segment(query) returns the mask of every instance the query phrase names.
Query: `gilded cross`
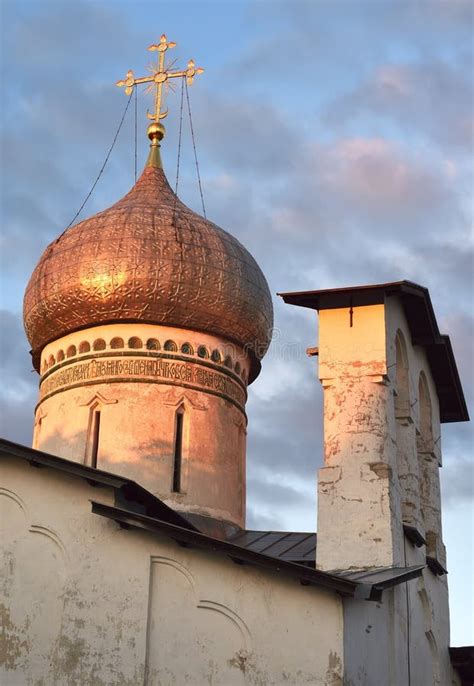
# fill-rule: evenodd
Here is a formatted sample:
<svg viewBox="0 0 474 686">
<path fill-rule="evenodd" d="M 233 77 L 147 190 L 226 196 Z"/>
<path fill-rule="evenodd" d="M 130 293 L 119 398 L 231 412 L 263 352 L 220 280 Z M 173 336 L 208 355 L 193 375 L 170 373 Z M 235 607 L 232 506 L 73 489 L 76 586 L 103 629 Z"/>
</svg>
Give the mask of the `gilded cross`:
<svg viewBox="0 0 474 686">
<path fill-rule="evenodd" d="M 200 67 L 196 67 L 193 59 L 189 60 L 186 70 L 178 70 L 174 71 L 165 65 L 165 55 L 168 49 L 175 48 L 176 42 L 168 42 L 166 35 L 162 34 L 159 42 L 148 47 L 148 51 L 157 51 L 159 54 L 158 62 L 148 67 L 151 73 L 150 76 L 135 78 L 133 71 L 129 70 L 124 80 L 120 80 L 115 84 L 119 87 L 125 87 L 125 94 L 130 95 L 135 87 L 140 84 L 149 83 L 150 90 L 155 86 L 155 110 L 153 114 L 147 113 L 147 117 L 157 123 L 168 115 L 168 110 L 162 111 L 163 99 L 163 86 L 170 86 L 168 80 L 174 78 L 186 78 L 188 85 L 191 85 L 195 76 L 203 73 L 204 69 Z"/>
</svg>

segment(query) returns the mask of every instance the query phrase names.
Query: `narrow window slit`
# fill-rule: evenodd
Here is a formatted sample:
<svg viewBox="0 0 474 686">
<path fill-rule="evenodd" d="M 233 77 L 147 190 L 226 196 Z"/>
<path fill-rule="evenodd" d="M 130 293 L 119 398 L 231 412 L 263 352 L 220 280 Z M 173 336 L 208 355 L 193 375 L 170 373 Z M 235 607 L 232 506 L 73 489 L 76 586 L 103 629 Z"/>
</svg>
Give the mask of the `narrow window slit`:
<svg viewBox="0 0 474 686">
<path fill-rule="evenodd" d="M 173 469 L 173 477 L 172 492 L 179 493 L 181 492 L 181 482 L 182 460 L 183 429 L 184 413 L 180 410 L 176 415 L 174 452 Z"/>
<path fill-rule="evenodd" d="M 96 469 L 97 463 L 99 443 L 100 423 L 100 410 L 96 410 L 93 412 L 92 431 L 92 439 L 90 459 L 91 466 Z"/>
</svg>

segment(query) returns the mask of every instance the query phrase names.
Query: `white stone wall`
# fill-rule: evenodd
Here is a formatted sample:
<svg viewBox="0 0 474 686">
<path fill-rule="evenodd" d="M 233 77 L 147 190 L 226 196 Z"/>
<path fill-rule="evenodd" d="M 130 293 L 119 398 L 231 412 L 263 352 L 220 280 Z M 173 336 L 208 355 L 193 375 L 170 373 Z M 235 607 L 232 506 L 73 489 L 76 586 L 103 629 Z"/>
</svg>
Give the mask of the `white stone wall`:
<svg viewBox="0 0 474 686">
<path fill-rule="evenodd" d="M 444 567 L 445 557 L 441 528 L 441 510 L 438 467 L 441 463 L 439 404 L 424 347 L 412 344 L 410 331 L 400 300 L 389 296 L 384 304 L 353 308 L 352 323 L 348 309 L 320 311 L 319 375 L 324 389 L 325 466 L 319 471 L 317 567 L 326 570 L 426 564 L 426 555 L 434 556 Z M 362 686 L 384 684 L 419 686 L 444 686 L 458 683 L 449 660 L 449 613 L 446 575 L 437 576 L 426 567 L 422 577 L 385 593 L 381 604 L 345 600 L 345 675 L 347 686 Z M 427 546 L 415 547 L 403 536 L 403 523 L 416 527 L 427 540 Z M 401 355 L 404 360 L 403 374 L 399 368 Z M 404 351 L 400 355 L 400 339 Z"/>
<path fill-rule="evenodd" d="M 354 308 L 352 318 L 348 309 L 324 310 L 320 312 L 319 337 L 319 375 L 324 391 L 324 467 L 319 471 L 318 488 L 318 540 L 317 567 L 323 570 L 352 569 L 398 565 L 403 561 L 401 507 L 397 471 L 396 429 L 392 390 L 387 375 L 387 364 L 385 310 L 382 304 Z"/>
<path fill-rule="evenodd" d="M 434 557 L 443 567 L 447 566 L 445 549 L 442 539 L 439 468 L 442 464 L 441 443 L 441 429 L 438 397 L 424 347 L 411 343 L 411 336 L 401 303 L 395 298 L 389 298 L 386 305 L 387 341 L 389 376 L 392 389 L 396 394 L 396 337 L 401 331 L 406 345 L 408 373 L 409 403 L 404 418 L 397 420 L 405 432 L 405 441 L 398 444 L 399 458 L 412 465 L 411 472 L 417 472 L 418 489 L 412 489 L 404 496 L 413 501 L 413 510 L 418 513 L 416 519 L 409 523 L 418 527 L 427 540 L 427 545 L 416 548 L 405 540 L 406 562 L 407 566 L 425 563 L 427 555 Z M 413 668 L 415 676 L 411 683 L 433 684 L 441 686 L 457 682 L 450 664 L 448 649 L 450 642 L 448 584 L 447 575 L 437 576 L 427 569 L 423 572 L 423 578 L 408 585 L 412 652 L 420 657 L 415 659 Z M 426 437 L 422 419 L 422 405 L 423 399 L 420 395 L 420 377 L 425 381 L 429 398 L 431 435 Z"/>
<path fill-rule="evenodd" d="M 398 432 L 404 436 L 398 443 L 398 459 L 410 465 L 412 474 L 416 473 L 412 487 L 405 493 L 415 513 L 413 520 L 406 523 L 416 525 L 429 541 L 429 552 L 445 566 L 445 551 L 442 542 L 440 489 L 438 468 L 442 465 L 441 442 L 441 429 L 438 397 L 425 351 L 422 346 L 411 344 L 411 336 L 401 303 L 395 298 L 388 298 L 386 308 L 387 357 L 390 383 L 393 395 L 397 393 L 396 372 L 397 357 L 396 352 L 396 337 L 401 334 L 405 342 L 407 365 L 408 402 L 404 416 L 397 418 Z M 420 377 L 426 388 L 429 398 L 429 406 L 431 430 L 429 436 L 425 435 L 421 417 L 422 413 L 423 398 L 420 392 Z"/>
<path fill-rule="evenodd" d="M 21 459 L 1 460 L 2 486 L 0 494 L 3 558 L 1 585 L 6 644 L 2 645 L 0 682 L 6 686 L 52 685 L 63 686 L 176 686 L 289 685 L 342 686 L 343 663 L 343 618 L 341 597 L 327 590 L 299 585 L 297 581 L 250 566 L 237 565 L 226 557 L 180 546 L 166 538 L 131 529 L 120 529 L 116 523 L 91 513 L 90 498 L 112 505 L 112 492 L 107 488 L 94 488 L 81 479 L 45 468 L 35 469 Z"/>
<path fill-rule="evenodd" d="M 446 624 L 446 617 L 439 613 L 440 608 L 432 605 L 429 598 L 438 594 L 443 595 L 445 583 L 442 578 L 436 577 L 426 569 L 422 578 L 384 592 L 382 603 L 351 600 L 344 602 L 344 644 L 345 686 L 460 686 L 460 680 L 451 666 L 446 635 L 440 636 L 440 628 Z M 416 564 L 417 555 L 410 551 L 408 555 L 408 564 Z M 407 607 L 410 619 L 407 623 Z"/>
</svg>

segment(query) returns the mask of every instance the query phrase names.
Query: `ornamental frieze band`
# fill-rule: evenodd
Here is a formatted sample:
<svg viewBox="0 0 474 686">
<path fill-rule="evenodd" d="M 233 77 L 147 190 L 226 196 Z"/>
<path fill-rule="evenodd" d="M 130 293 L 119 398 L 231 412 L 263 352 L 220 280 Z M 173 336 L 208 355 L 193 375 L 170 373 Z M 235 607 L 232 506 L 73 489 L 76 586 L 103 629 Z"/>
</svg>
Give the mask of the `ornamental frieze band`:
<svg viewBox="0 0 474 686">
<path fill-rule="evenodd" d="M 95 359 L 71 364 L 48 375 L 40 384 L 40 401 L 53 393 L 86 383 L 101 383 L 113 380 L 126 382 L 138 380 L 159 383 L 174 383 L 185 384 L 199 390 L 218 394 L 238 405 L 240 409 L 244 410 L 246 399 L 245 392 L 237 383 L 227 376 L 214 370 L 204 368 L 196 364 L 169 359 L 131 359 L 111 359 L 99 360 Z"/>
</svg>

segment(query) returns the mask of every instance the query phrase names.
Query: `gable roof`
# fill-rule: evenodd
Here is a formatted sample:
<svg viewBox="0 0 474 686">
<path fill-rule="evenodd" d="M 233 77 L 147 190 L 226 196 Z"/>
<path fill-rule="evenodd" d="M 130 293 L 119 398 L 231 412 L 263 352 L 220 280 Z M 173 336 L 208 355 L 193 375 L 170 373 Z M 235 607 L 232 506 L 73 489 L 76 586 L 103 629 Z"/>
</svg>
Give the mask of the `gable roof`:
<svg viewBox="0 0 474 686">
<path fill-rule="evenodd" d="M 154 534 L 164 534 L 184 546 L 205 549 L 225 555 L 238 564 L 248 564 L 269 569 L 274 572 L 298 579 L 304 585 L 315 585 L 324 587 L 348 596 L 355 596 L 359 585 L 357 582 L 291 562 L 280 560 L 265 554 L 239 546 L 229 541 L 213 538 L 199 532 L 191 531 L 157 519 L 104 504 L 96 501 L 92 501 L 92 512 L 113 520 L 123 527 L 142 529 Z"/>
<path fill-rule="evenodd" d="M 347 308 L 366 305 L 383 304 L 388 297 L 396 296 L 400 298 L 407 320 L 413 344 L 422 346 L 425 348 L 439 399 L 440 409 L 440 421 L 445 423 L 449 422 L 468 421 L 469 417 L 461 383 L 449 336 L 440 333 L 428 289 L 412 282 L 407 280 L 380 284 L 307 291 L 279 293 L 285 303 L 317 310 Z"/>
<path fill-rule="evenodd" d="M 238 540 L 223 540 L 202 533 L 182 516 L 132 480 L 43 452 L 0 438 L 0 459 L 12 457 L 27 461 L 32 467 L 51 469 L 85 480 L 91 485 L 113 488 L 115 495 L 115 506 L 91 500 L 92 513 L 117 521 L 122 528 L 134 528 L 169 537 L 180 545 L 208 550 L 225 556 L 238 564 L 247 564 L 267 569 L 272 572 L 296 579 L 303 585 L 312 585 L 322 587 L 347 597 L 371 599 L 378 599 L 383 588 L 377 586 L 377 578 L 369 583 L 345 577 L 343 572 L 327 573 L 301 563 L 309 561 L 316 539 L 316 534 L 245 531 L 241 532 L 241 542 L 248 545 L 239 545 Z M 384 588 L 392 578 L 391 586 L 421 575 L 424 565 L 397 570 L 385 569 L 383 576 Z M 289 559 L 297 548 L 299 560 Z M 259 550 L 254 550 L 251 546 L 259 548 L 258 540 L 262 541 Z"/>
</svg>

